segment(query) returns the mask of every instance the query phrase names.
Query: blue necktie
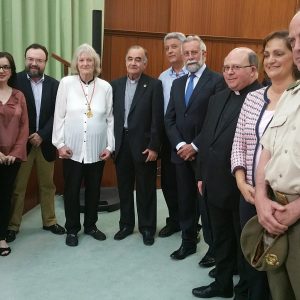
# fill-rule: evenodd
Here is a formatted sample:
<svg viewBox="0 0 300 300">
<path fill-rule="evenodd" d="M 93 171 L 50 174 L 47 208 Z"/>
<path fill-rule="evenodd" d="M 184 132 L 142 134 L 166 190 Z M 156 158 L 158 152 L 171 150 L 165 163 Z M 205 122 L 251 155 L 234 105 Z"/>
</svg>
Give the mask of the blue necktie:
<svg viewBox="0 0 300 300">
<path fill-rule="evenodd" d="M 185 102 L 186 106 L 188 106 L 189 100 L 193 92 L 194 87 L 194 83 L 193 82 L 195 77 L 196 77 L 194 73 L 191 73 L 190 77 L 189 75 L 189 82 L 186 90 L 185 97 Z"/>
</svg>

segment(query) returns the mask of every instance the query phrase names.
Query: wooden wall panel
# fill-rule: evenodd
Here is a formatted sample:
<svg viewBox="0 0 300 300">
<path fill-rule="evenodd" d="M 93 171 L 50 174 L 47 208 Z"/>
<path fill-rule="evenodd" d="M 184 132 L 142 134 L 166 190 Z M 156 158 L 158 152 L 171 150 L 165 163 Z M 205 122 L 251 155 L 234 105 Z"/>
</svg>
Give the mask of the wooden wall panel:
<svg viewBox="0 0 300 300">
<path fill-rule="evenodd" d="M 170 17 L 170 31 L 181 31 L 188 34 L 195 33 L 201 35 L 228 36 L 232 37 L 253 38 L 262 38 L 270 32 L 279 29 L 287 28 L 290 20 L 296 10 L 298 4 L 298 0 L 260 0 L 256 1 L 252 0 L 207 0 L 203 1 L 193 0 L 171 0 Z"/>
<path fill-rule="evenodd" d="M 170 18 L 169 9 L 171 0 L 105 0 L 105 28 L 116 29 L 139 31 L 161 32 L 165 32 L 169 31 L 169 26 Z"/>
</svg>

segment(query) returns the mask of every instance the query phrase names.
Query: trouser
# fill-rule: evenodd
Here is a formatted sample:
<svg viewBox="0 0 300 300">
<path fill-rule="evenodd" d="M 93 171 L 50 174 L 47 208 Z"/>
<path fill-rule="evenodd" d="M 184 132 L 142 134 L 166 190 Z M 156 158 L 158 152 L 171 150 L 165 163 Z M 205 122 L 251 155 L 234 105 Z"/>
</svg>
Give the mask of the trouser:
<svg viewBox="0 0 300 300">
<path fill-rule="evenodd" d="M 37 175 L 39 200 L 41 205 L 42 221 L 44 226 L 50 226 L 57 223 L 55 215 L 54 198 L 56 189 L 53 181 L 54 167 L 54 162 L 49 162 L 45 160 L 40 147 L 32 147 L 28 156 L 26 162 L 22 162 L 16 178 L 12 199 L 12 205 L 11 216 L 8 229 L 18 231 L 20 226 L 24 207 L 24 201 L 29 178 L 34 165 L 35 165 Z"/>
<path fill-rule="evenodd" d="M 14 182 L 17 175 L 18 170 L 20 166 L 20 162 L 16 162 L 11 165 L 6 165 L 0 164 L 0 240 L 4 240 L 6 236 L 7 226 L 8 228 L 10 210 L 11 204 L 11 197 L 12 195 Z"/>
<path fill-rule="evenodd" d="M 270 293 L 268 281 L 266 272 L 262 271 L 258 271 L 249 264 L 242 255 L 242 259 L 243 269 L 244 275 L 247 282 L 248 296 L 248 300 L 266 300 L 270 299 Z M 243 228 L 247 222 L 250 219 L 257 214 L 256 211 L 255 206 L 245 201 L 242 195 L 240 198 L 240 204 L 239 208 L 240 212 L 240 216 L 241 228 Z"/>
<path fill-rule="evenodd" d="M 290 226 L 287 232 L 288 240 L 288 255 L 285 264 L 284 264 L 276 270 L 267 272 L 270 288 L 273 300 L 300 300 L 300 272 L 299 274 L 300 266 L 300 220 L 294 224 L 295 225 Z"/>
<path fill-rule="evenodd" d="M 178 203 L 178 193 L 177 189 L 176 170 L 175 164 L 171 163 L 171 146 L 166 137 L 162 148 L 161 155 L 161 186 L 164 197 L 168 208 L 169 216 L 166 220 L 166 223 L 175 228 L 175 229 L 179 229 L 180 225 L 179 226 Z"/>
<path fill-rule="evenodd" d="M 98 219 L 97 207 L 100 197 L 100 187 L 104 166 L 104 162 L 102 161 L 86 164 L 74 161 L 70 159 L 63 159 L 63 169 L 65 185 L 64 186 L 64 201 L 66 222 L 65 227 L 68 234 L 76 234 L 81 230 L 80 217 L 80 191 L 82 180 L 84 180 L 85 192 L 84 229 L 87 233 L 97 228 L 96 223 Z"/>
<path fill-rule="evenodd" d="M 119 225 L 121 230 L 125 227 L 133 230 L 135 224 L 134 201 L 134 185 L 136 188 L 136 201 L 138 220 L 138 226 L 141 233 L 146 230 L 154 234 L 156 230 L 157 216 L 157 204 L 156 185 L 157 163 L 156 161 L 150 161 L 146 163 L 141 161 L 136 161 L 131 152 L 130 142 L 127 133 L 124 131 L 123 141 L 115 163 L 117 176 L 119 197 L 120 199 L 120 220 Z"/>
</svg>

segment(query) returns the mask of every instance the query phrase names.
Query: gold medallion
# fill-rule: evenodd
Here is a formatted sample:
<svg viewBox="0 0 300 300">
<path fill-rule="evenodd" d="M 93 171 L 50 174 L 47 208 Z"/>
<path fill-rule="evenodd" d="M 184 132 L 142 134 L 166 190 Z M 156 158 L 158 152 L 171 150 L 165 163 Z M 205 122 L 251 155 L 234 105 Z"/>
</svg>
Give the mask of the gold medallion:
<svg viewBox="0 0 300 300">
<path fill-rule="evenodd" d="M 86 114 L 88 118 L 94 117 L 93 116 L 93 114 L 91 110 L 88 110 Z"/>
</svg>

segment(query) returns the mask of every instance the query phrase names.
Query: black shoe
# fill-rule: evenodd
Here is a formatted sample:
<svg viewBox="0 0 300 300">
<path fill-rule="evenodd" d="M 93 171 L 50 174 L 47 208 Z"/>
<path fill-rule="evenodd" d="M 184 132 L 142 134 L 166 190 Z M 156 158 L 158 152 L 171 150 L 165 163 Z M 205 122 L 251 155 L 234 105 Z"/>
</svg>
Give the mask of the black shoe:
<svg viewBox="0 0 300 300">
<path fill-rule="evenodd" d="M 133 233 L 133 230 L 128 228 L 129 227 L 125 227 L 121 229 L 114 235 L 114 239 L 117 240 L 121 240 L 125 239 L 125 238 Z"/>
<path fill-rule="evenodd" d="M 148 246 L 150 246 L 154 244 L 154 235 L 149 231 L 147 230 L 142 232 L 143 239 L 143 243 Z"/>
<path fill-rule="evenodd" d="M 73 247 L 78 245 L 78 238 L 77 234 L 67 234 L 66 241 L 66 245 Z"/>
<path fill-rule="evenodd" d="M 11 230 L 7 230 L 6 237 L 6 242 L 10 243 L 11 242 L 15 240 L 16 238 L 17 231 Z"/>
<path fill-rule="evenodd" d="M 204 286 L 196 288 L 195 287 L 192 291 L 193 295 L 199 298 L 211 298 L 216 297 L 231 298 L 233 295 L 233 290 L 229 291 L 225 291 L 218 289 L 213 283 L 207 286 Z"/>
<path fill-rule="evenodd" d="M 160 230 L 158 236 L 161 237 L 168 237 L 174 234 L 175 233 L 180 231 L 180 228 L 177 228 L 169 224 L 168 224 Z"/>
<path fill-rule="evenodd" d="M 65 229 L 61 226 L 58 224 L 53 224 L 55 225 L 47 226 L 43 226 L 43 229 L 49 231 L 50 231 L 55 234 L 60 235 L 64 234 L 65 233 Z"/>
<path fill-rule="evenodd" d="M 199 263 L 199 266 L 202 267 L 206 268 L 213 267 L 215 264 L 215 258 L 211 256 L 208 254 L 206 254 L 201 260 Z"/>
<path fill-rule="evenodd" d="M 213 269 L 209 271 L 208 276 L 212 278 L 216 278 L 216 268 L 213 268 Z"/>
<path fill-rule="evenodd" d="M 98 228 L 94 229 L 88 232 L 86 232 L 84 233 L 91 236 L 95 239 L 101 241 L 106 240 L 106 235 L 98 229 L 96 229 Z"/>
<path fill-rule="evenodd" d="M 191 246 L 189 247 L 181 245 L 179 249 L 173 252 L 170 256 L 173 259 L 177 260 L 181 260 L 185 258 L 190 255 L 195 253 L 197 248 L 195 244 L 195 246 Z"/>
</svg>

